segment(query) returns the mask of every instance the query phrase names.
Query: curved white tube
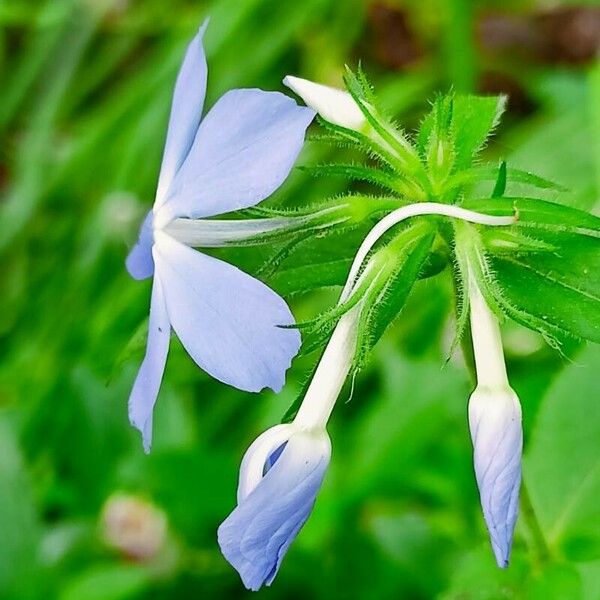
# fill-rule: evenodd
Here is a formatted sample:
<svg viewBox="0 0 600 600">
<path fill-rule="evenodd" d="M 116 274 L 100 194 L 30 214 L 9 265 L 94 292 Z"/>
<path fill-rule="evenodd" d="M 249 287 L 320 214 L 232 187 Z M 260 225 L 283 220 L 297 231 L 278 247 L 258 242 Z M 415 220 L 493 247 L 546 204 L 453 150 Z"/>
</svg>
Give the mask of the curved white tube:
<svg viewBox="0 0 600 600">
<path fill-rule="evenodd" d="M 395 210 L 382 219 L 373 227 L 360 246 L 351 267 L 347 280 L 340 297 L 340 303 L 348 299 L 352 290 L 359 271 L 364 260 L 376 242 L 392 227 L 398 223 L 410 217 L 426 215 L 438 215 L 452 217 L 479 224 L 494 226 L 505 226 L 516 222 L 516 216 L 503 217 L 487 215 L 452 205 L 433 202 L 423 202 L 410 204 Z"/>
</svg>

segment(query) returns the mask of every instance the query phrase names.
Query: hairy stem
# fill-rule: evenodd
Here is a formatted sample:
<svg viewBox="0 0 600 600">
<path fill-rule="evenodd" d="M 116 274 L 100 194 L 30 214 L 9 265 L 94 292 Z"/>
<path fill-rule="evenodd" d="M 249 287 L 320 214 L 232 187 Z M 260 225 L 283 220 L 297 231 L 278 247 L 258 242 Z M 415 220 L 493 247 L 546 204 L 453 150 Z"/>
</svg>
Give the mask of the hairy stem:
<svg viewBox="0 0 600 600">
<path fill-rule="evenodd" d="M 423 202 L 406 205 L 390 213 L 376 224 L 367 235 L 359 249 L 352 264 L 349 275 L 341 296 L 343 302 L 350 294 L 356 278 L 364 261 L 374 244 L 393 226 L 410 217 L 428 215 L 437 215 L 461 219 L 469 222 L 492 226 L 504 226 L 513 224 L 517 218 L 512 216 L 502 217 L 487 215 L 464 209 L 456 206 L 432 202 Z"/>
</svg>

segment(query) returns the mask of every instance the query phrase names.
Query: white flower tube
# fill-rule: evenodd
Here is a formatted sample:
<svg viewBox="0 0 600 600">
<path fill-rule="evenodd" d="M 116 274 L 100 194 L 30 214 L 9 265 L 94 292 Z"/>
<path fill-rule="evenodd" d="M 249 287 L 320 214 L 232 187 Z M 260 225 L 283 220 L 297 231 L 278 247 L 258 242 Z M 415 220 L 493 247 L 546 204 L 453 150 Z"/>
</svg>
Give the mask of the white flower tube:
<svg viewBox="0 0 600 600">
<path fill-rule="evenodd" d="M 351 368 L 356 350 L 358 331 L 358 321 L 364 302 L 361 301 L 341 317 L 320 360 L 304 399 L 299 409 L 294 422 L 298 428 L 306 430 L 325 427 L 341 390 Z"/>
<path fill-rule="evenodd" d="M 314 110 L 324 119 L 336 125 L 360 131 L 365 129 L 367 125 L 366 118 L 350 94 L 342 90 L 297 77 L 288 75 L 283 79 L 283 83 L 294 92 L 301 97 L 305 104 Z"/>
<path fill-rule="evenodd" d="M 488 306 L 472 274 L 469 282 L 470 316 L 474 354 L 477 376 L 477 386 L 469 399 L 469 425 L 474 448 L 474 466 L 484 516 L 498 566 L 504 568 L 508 565 L 517 515 L 521 472 L 522 437 L 521 409 L 518 397 L 509 385 L 501 342 L 498 320 Z"/>
</svg>

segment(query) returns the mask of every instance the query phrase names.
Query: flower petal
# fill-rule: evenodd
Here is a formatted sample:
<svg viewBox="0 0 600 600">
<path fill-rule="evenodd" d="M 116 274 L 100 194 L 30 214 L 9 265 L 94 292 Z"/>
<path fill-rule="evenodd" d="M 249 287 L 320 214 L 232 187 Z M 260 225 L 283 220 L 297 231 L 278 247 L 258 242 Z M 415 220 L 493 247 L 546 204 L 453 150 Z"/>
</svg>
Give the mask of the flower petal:
<svg viewBox="0 0 600 600">
<path fill-rule="evenodd" d="M 271 464 L 271 458 L 274 452 L 278 456 L 282 447 L 288 440 L 294 431 L 294 426 L 289 423 L 274 426 L 266 431 L 254 441 L 245 454 L 240 468 L 240 472 L 237 495 L 238 503 L 242 502 L 253 491 L 263 478 L 266 469 L 267 471 L 276 461 L 276 457 Z"/>
<path fill-rule="evenodd" d="M 237 89 L 224 94 L 202 121 L 192 148 L 185 162 L 175 177 L 167 201 L 160 214 L 160 222 L 165 223 L 176 217 L 196 218 L 217 215 L 255 205 L 273 193 L 287 177 L 303 145 L 305 131 L 316 114 L 311 109 L 298 106 L 294 100 L 278 92 L 267 92 L 257 89 Z"/>
<path fill-rule="evenodd" d="M 153 410 L 162 380 L 169 347 L 170 335 L 170 327 L 162 285 L 160 278 L 155 276 L 153 282 L 146 353 L 138 373 L 129 398 L 129 416 L 131 424 L 141 431 L 145 451 L 149 453 L 152 437 L 152 422 Z"/>
<path fill-rule="evenodd" d="M 175 175 L 185 160 L 191 148 L 199 126 L 205 97 L 207 78 L 207 64 L 202 42 L 203 36 L 209 21 L 205 20 L 198 32 L 189 45 L 177 78 L 174 91 L 167 134 L 157 190 L 155 208 L 160 207 L 165 200 L 171 183 Z"/>
<path fill-rule="evenodd" d="M 290 438 L 279 458 L 256 487 L 233 511 L 218 529 L 218 539 L 223 555 L 239 573 L 245 586 L 249 589 L 256 591 L 264 584 L 269 585 L 273 580 L 289 547 L 308 518 L 312 509 L 329 463 L 331 448 L 327 432 L 298 432 Z"/>
<path fill-rule="evenodd" d="M 483 512 L 498 566 L 504 568 L 508 566 L 518 509 L 518 500 L 521 478 L 522 431 L 520 405 L 516 395 L 510 388 L 499 390 L 478 387 L 471 396 L 469 403 L 469 423 L 474 449 L 474 464 Z"/>
<path fill-rule="evenodd" d="M 153 212 L 149 211 L 141 225 L 137 242 L 128 255 L 126 259 L 126 267 L 131 277 L 137 280 L 141 280 L 146 279 L 152 276 L 154 272 L 154 261 L 152 256 L 153 234 L 152 228 Z"/>
<path fill-rule="evenodd" d="M 293 324 L 294 319 L 285 301 L 263 283 L 227 263 L 200 253 L 180 243 L 161 232 L 156 232 L 156 247 L 161 279 L 163 283 L 170 322 L 183 345 L 197 364 L 209 374 L 219 380 L 243 390 L 257 392 L 268 386 L 278 392 L 284 384 L 286 371 L 300 347 L 300 335 L 296 329 L 284 329 L 277 326 Z"/>
</svg>

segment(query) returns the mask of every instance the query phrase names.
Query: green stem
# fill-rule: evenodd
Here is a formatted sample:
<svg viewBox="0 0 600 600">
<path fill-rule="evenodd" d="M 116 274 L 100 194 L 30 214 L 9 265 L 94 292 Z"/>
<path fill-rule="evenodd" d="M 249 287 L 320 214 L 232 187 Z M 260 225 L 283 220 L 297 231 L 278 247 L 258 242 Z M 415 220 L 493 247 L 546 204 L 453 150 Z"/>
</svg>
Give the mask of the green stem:
<svg viewBox="0 0 600 600">
<path fill-rule="evenodd" d="M 525 481 L 522 480 L 520 497 L 521 501 L 520 512 L 522 518 L 530 534 L 530 543 L 534 553 L 534 557 L 538 565 L 548 562 L 551 558 L 551 552 L 536 514 Z"/>
</svg>

